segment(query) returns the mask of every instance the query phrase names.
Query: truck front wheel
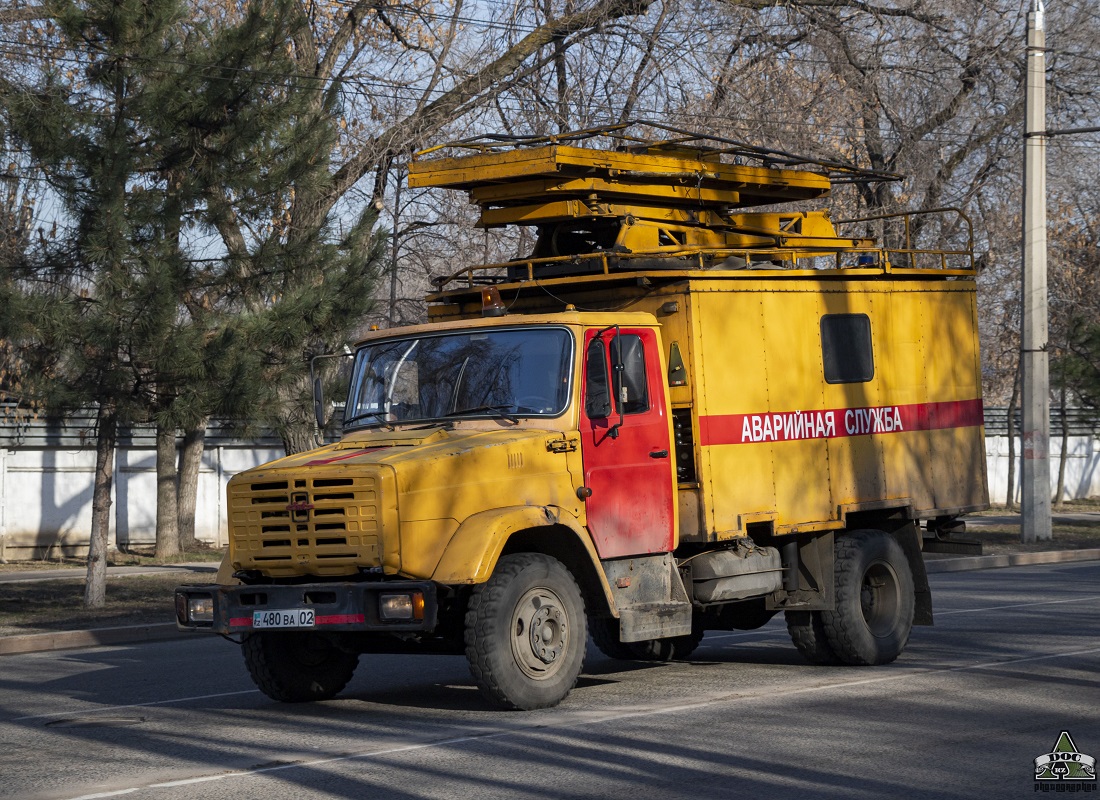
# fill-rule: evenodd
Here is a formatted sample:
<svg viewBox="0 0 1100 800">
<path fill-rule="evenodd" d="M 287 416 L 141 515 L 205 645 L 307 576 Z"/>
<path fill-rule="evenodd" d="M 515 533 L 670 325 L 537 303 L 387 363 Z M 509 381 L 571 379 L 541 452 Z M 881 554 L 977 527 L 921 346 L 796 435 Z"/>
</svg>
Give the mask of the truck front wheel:
<svg viewBox="0 0 1100 800">
<path fill-rule="evenodd" d="M 820 613 L 830 648 L 843 663 L 854 665 L 875 665 L 889 663 L 896 659 L 907 643 L 912 626 L 915 604 L 914 581 L 904 551 L 893 537 L 883 531 L 863 530 L 837 538 L 835 546 L 835 610 Z"/>
<path fill-rule="evenodd" d="M 574 686 L 582 668 L 587 638 L 586 622 L 583 599 L 574 578 L 559 561 L 541 554 L 523 553 L 501 557 L 489 581 L 475 588 L 470 599 L 465 621 L 466 653 L 472 674 L 481 692 L 492 702 L 504 708 L 528 710 L 553 706 L 565 698 Z"/>
<path fill-rule="evenodd" d="M 258 632 L 247 635 L 242 642 L 242 651 L 249 671 L 258 688 L 270 698 L 283 702 L 305 702 L 329 699 L 338 694 L 351 679 L 358 662 L 358 655 L 340 650 L 329 636 L 312 632 L 295 631 L 291 632 Z"/>
</svg>

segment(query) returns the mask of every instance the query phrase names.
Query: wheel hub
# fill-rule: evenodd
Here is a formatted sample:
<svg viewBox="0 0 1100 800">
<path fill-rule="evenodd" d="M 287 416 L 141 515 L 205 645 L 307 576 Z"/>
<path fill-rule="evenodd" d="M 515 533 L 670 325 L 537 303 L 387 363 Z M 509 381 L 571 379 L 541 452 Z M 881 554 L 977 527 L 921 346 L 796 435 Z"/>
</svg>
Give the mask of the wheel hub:
<svg viewBox="0 0 1100 800">
<path fill-rule="evenodd" d="M 511 644 L 517 665 L 527 676 L 539 680 L 547 679 L 557 672 L 564 660 L 563 655 L 568 645 L 571 632 L 560 598 L 548 588 L 540 587 L 528 591 L 516 605 L 513 617 Z"/>
<path fill-rule="evenodd" d="M 889 635 L 894 626 L 901 602 L 898 578 L 890 565 L 881 561 L 876 561 L 869 566 L 863 577 L 860 594 L 860 604 L 862 613 L 870 632 L 877 637 Z"/>
<path fill-rule="evenodd" d="M 529 630 L 532 650 L 540 660 L 547 664 L 553 663 L 561 654 L 564 644 L 565 617 L 556 606 L 542 606 L 532 618 Z"/>
</svg>

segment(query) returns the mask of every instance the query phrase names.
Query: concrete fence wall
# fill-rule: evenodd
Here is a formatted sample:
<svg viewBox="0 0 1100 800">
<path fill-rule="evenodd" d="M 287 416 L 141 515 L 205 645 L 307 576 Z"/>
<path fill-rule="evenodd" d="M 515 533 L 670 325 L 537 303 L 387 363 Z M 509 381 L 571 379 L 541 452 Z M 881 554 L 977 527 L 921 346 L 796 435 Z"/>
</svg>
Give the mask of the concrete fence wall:
<svg viewBox="0 0 1100 800">
<path fill-rule="evenodd" d="M 51 555 L 81 555 L 87 551 L 91 521 L 95 461 L 94 412 L 90 411 L 64 419 L 18 419 L 10 407 L 0 412 L 0 559 L 36 558 Z M 155 429 L 148 425 L 121 429 L 115 455 L 110 534 L 110 544 L 124 549 L 155 544 L 156 504 L 156 468 Z M 280 440 L 269 434 L 252 439 L 240 439 L 228 425 L 214 422 L 208 430 L 196 501 L 196 537 L 214 547 L 226 544 L 227 524 L 225 493 L 227 482 L 234 474 L 284 455 Z"/>
<path fill-rule="evenodd" d="M 1069 500 L 1100 496 L 1100 438 L 1088 435 L 1068 437 L 1063 498 Z M 1009 448 L 1007 436 L 986 436 L 986 456 L 990 498 L 991 502 L 1004 505 L 1008 499 Z M 1061 437 L 1051 438 L 1050 447 L 1051 497 L 1055 496 L 1061 456 Z M 1019 503 L 1021 496 L 1021 440 L 1016 436 L 1014 450 L 1015 468 L 1013 486 L 1013 501 Z"/>
<path fill-rule="evenodd" d="M 0 451 L 0 558 L 27 558 L 86 552 L 91 522 L 95 450 L 24 449 Z M 155 449 L 128 447 L 117 450 L 112 495 L 110 543 L 123 549 L 155 543 L 156 507 L 156 480 Z M 282 456 L 282 448 L 219 445 L 206 449 L 199 477 L 196 510 L 196 538 L 215 547 L 226 544 L 227 520 L 224 491 L 231 475 Z"/>
<path fill-rule="evenodd" d="M 86 551 L 90 527 L 95 458 L 94 439 L 90 434 L 94 421 L 91 416 L 62 423 L 0 421 L 0 559 L 42 557 L 48 554 L 79 554 Z M 156 494 L 155 441 L 152 429 L 137 427 L 120 436 L 113 489 L 111 543 L 122 548 L 154 545 Z M 280 441 L 270 436 L 252 440 L 235 439 L 229 429 L 214 424 L 209 432 L 199 482 L 196 512 L 196 536 L 212 546 L 225 545 L 227 532 L 225 489 L 230 476 L 283 455 Z M 1069 438 L 1066 475 L 1066 499 L 1100 496 L 1100 436 L 1082 432 Z M 1004 434 L 987 437 L 987 461 L 991 502 L 1004 503 L 1007 495 L 1008 439 Z M 1051 485 L 1053 494 L 1058 471 L 1060 439 L 1051 440 Z M 1016 440 L 1015 498 L 1019 499 L 1020 445 Z"/>
</svg>

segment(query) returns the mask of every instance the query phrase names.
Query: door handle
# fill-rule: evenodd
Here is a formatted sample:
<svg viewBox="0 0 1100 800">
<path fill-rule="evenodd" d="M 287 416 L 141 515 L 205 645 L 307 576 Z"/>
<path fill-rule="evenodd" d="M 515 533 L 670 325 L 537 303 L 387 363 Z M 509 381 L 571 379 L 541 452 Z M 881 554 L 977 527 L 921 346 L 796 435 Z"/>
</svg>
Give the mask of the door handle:
<svg viewBox="0 0 1100 800">
<path fill-rule="evenodd" d="M 649 456 L 654 459 L 667 458 L 669 454 L 668 450 L 657 450 L 649 452 Z"/>
</svg>

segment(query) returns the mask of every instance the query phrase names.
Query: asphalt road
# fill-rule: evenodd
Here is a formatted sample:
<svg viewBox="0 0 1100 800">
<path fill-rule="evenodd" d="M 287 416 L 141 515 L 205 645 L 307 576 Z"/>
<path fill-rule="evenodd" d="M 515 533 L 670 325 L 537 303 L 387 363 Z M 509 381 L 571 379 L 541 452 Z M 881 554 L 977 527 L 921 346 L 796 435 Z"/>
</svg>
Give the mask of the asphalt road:
<svg viewBox="0 0 1100 800">
<path fill-rule="evenodd" d="M 215 638 L 5 657 L 0 663 L 0 797 L 59 798 L 126 796 L 137 798 L 548 798 L 998 798 L 1034 796 L 1033 759 L 1052 750 L 1060 732 L 1067 729 L 1081 752 L 1100 758 L 1100 563 L 1091 562 L 933 575 L 937 626 L 917 629 L 898 662 L 879 668 L 813 667 L 803 664 L 778 621 L 755 633 L 710 633 L 690 662 L 654 665 L 609 661 L 592 648 L 579 686 L 559 708 L 536 712 L 498 712 L 482 704 L 461 657 L 363 656 L 355 679 L 337 700 L 311 705 L 279 705 L 254 690 L 235 645 Z"/>
</svg>

